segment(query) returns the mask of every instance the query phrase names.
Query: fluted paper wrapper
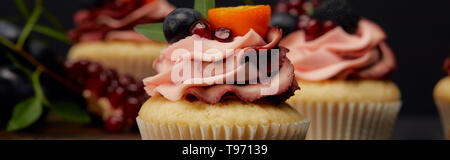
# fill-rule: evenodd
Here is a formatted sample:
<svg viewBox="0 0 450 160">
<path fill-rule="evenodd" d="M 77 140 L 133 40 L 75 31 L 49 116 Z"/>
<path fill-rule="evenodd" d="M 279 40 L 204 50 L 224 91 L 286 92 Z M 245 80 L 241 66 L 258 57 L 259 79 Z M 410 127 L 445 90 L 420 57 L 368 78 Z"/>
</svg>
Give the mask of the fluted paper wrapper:
<svg viewBox="0 0 450 160">
<path fill-rule="evenodd" d="M 442 126 L 446 136 L 445 136 L 449 141 L 450 139 L 450 107 L 450 103 L 445 101 L 437 100 L 435 100 L 435 102 L 437 106 L 440 116 Z"/>
<path fill-rule="evenodd" d="M 304 140 L 309 126 L 309 120 L 305 120 L 293 123 L 283 124 L 277 124 L 254 126 L 205 126 L 190 126 L 176 125 L 154 124 L 145 122 L 138 117 L 136 120 L 143 140 Z"/>
<path fill-rule="evenodd" d="M 288 103 L 300 112 L 307 118 L 311 120 L 311 124 L 306 139 L 309 140 L 387 140 L 391 138 L 392 133 L 398 113 L 401 107 L 401 101 L 397 101 L 395 102 L 386 103 L 380 102 L 354 103 L 349 102 L 335 103 L 331 102 L 325 103 Z"/>
</svg>

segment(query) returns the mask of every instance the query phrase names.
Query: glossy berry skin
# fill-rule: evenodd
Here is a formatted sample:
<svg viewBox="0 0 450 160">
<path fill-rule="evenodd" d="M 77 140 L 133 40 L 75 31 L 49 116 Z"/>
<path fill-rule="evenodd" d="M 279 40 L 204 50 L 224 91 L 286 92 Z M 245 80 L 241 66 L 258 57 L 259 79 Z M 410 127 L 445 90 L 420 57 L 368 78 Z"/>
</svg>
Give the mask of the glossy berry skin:
<svg viewBox="0 0 450 160">
<path fill-rule="evenodd" d="M 219 28 L 215 30 L 214 35 L 214 39 L 221 42 L 229 42 L 233 41 L 233 34 L 231 30 L 226 28 Z"/>
<path fill-rule="evenodd" d="M 6 21 L 0 20 L 0 36 L 10 41 L 15 42 L 19 37 L 21 33 L 21 29 L 14 24 Z"/>
<path fill-rule="evenodd" d="M 347 32 L 352 34 L 356 32 L 360 18 L 352 9 L 347 0 L 326 0 L 321 3 L 315 10 L 313 16 L 321 21 L 331 20 L 332 21 L 337 25 L 342 27 Z"/>
<path fill-rule="evenodd" d="M 213 38 L 212 37 L 212 30 L 210 24 L 205 20 L 201 20 L 196 22 L 191 26 L 190 31 L 191 35 L 195 34 L 200 36 L 201 37 L 209 39 Z"/>
<path fill-rule="evenodd" d="M 173 11 L 165 18 L 163 26 L 163 29 L 165 37 L 169 44 L 170 43 L 174 43 L 190 35 L 190 29 L 193 24 L 198 21 L 202 19 L 203 17 L 200 13 L 192 9 L 186 8 L 178 8 Z"/>
<path fill-rule="evenodd" d="M 105 125 L 106 130 L 108 130 L 110 132 L 119 133 L 117 132 L 122 132 L 125 126 L 125 122 L 124 118 L 120 116 L 112 115 L 106 120 Z"/>
<path fill-rule="evenodd" d="M 283 36 L 285 36 L 293 32 L 297 29 L 298 23 L 298 18 L 296 18 L 296 17 L 286 13 L 275 13 L 277 14 L 273 14 L 271 18 L 271 22 L 270 26 L 272 27 L 276 27 L 277 26 L 282 29 L 283 33 Z"/>
<path fill-rule="evenodd" d="M 306 41 L 310 41 L 313 40 L 322 35 L 322 27 L 320 23 L 317 19 L 310 19 L 307 26 L 304 29 L 306 36 Z"/>
</svg>

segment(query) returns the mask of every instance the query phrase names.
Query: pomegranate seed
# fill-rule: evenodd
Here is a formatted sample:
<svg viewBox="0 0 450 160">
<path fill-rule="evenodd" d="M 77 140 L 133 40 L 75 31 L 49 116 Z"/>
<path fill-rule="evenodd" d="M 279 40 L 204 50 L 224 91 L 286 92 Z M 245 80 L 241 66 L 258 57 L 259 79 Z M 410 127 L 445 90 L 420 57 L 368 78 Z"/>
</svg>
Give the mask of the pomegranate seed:
<svg viewBox="0 0 450 160">
<path fill-rule="evenodd" d="M 88 77 L 86 72 L 87 68 L 90 64 L 90 62 L 83 60 L 75 63 L 67 62 L 65 63 L 65 67 L 68 74 L 68 78 L 74 81 L 81 86 L 84 86 L 87 76 Z"/>
<path fill-rule="evenodd" d="M 125 122 L 123 118 L 122 117 L 113 115 L 108 118 L 105 123 L 105 127 L 108 131 L 116 133 L 123 131 L 123 130 L 125 126 Z"/>
<path fill-rule="evenodd" d="M 286 13 L 289 9 L 287 4 L 283 3 L 278 3 L 275 7 L 275 12 L 278 13 Z"/>
<path fill-rule="evenodd" d="M 319 21 L 315 19 L 311 19 L 308 23 L 308 25 L 305 29 L 306 37 L 306 41 L 310 41 L 315 39 L 316 38 L 321 35 L 321 27 Z"/>
<path fill-rule="evenodd" d="M 217 30 L 216 28 L 214 35 L 214 39 L 221 42 L 231 42 L 233 40 L 232 31 L 230 29 L 224 28 L 218 28 Z"/>
<path fill-rule="evenodd" d="M 309 20 L 311 19 L 308 15 L 302 14 L 304 15 L 299 16 L 299 22 L 298 26 L 300 29 L 304 29 L 307 28 L 308 24 L 309 24 Z"/>
<path fill-rule="evenodd" d="M 301 9 L 301 7 L 303 3 L 303 1 L 301 0 L 289 0 L 288 5 L 289 9 Z"/>
<path fill-rule="evenodd" d="M 103 70 L 103 68 L 101 67 L 102 66 L 96 63 L 92 63 L 88 65 L 87 70 L 88 75 L 96 75 L 100 74 Z"/>
<path fill-rule="evenodd" d="M 121 86 L 127 86 L 132 83 L 135 83 L 135 80 L 130 76 L 124 75 L 126 76 L 120 76 L 119 78 L 119 82 Z"/>
<path fill-rule="evenodd" d="M 190 31 L 191 35 L 195 34 L 200 36 L 201 37 L 209 39 L 211 39 L 211 33 L 212 33 L 210 25 L 207 21 L 203 20 L 201 20 L 195 23 L 191 26 Z"/>
<path fill-rule="evenodd" d="M 98 97 L 103 96 L 104 92 L 105 94 L 104 90 L 109 80 L 106 74 L 106 73 L 103 72 L 98 75 L 96 75 L 90 76 L 86 82 L 85 90 L 86 89 L 90 91 L 95 95 Z"/>
<path fill-rule="evenodd" d="M 336 26 L 336 25 L 333 21 L 329 20 L 328 20 L 324 22 L 323 23 L 323 29 L 324 33 L 325 33 L 335 28 Z"/>
<path fill-rule="evenodd" d="M 136 119 L 141 104 L 139 103 L 139 99 L 138 99 L 134 97 L 128 97 L 125 102 L 124 109 L 124 115 L 125 119 L 130 118 L 134 119 L 135 117 Z"/>
<path fill-rule="evenodd" d="M 125 89 L 122 87 L 120 86 L 116 88 L 112 94 L 108 97 L 111 104 L 113 108 L 117 108 L 121 106 L 121 103 L 120 103 L 123 98 L 125 94 Z"/>
</svg>

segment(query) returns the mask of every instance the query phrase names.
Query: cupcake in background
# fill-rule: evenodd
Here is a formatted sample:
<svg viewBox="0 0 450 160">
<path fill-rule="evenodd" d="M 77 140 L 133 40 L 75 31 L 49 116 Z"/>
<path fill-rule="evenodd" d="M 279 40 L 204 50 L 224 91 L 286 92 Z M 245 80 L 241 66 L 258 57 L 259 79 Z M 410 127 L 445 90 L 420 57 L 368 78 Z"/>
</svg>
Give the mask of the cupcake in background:
<svg viewBox="0 0 450 160">
<path fill-rule="evenodd" d="M 438 109 L 440 116 L 443 129 L 446 138 L 450 140 L 450 88 L 450 76 L 446 76 L 438 82 L 434 89 L 434 99 Z M 444 63 L 444 69 L 447 74 L 450 75 L 450 58 L 447 58 Z"/>
<path fill-rule="evenodd" d="M 138 33 L 133 30 L 134 26 L 141 24 L 154 23 L 162 22 L 167 15 L 175 8 L 164 0 L 110 0 L 101 6 L 88 10 L 82 10 L 75 13 L 74 18 L 75 28 L 69 32 L 69 36 L 75 44 L 69 52 L 68 57 L 69 61 L 87 60 L 101 64 L 102 66 L 116 70 L 120 74 L 125 74 L 130 75 L 137 79 L 141 79 L 153 75 L 157 72 L 151 69 L 153 64 L 148 60 L 158 58 L 160 50 L 167 46 L 165 43 L 153 41 Z"/>
<path fill-rule="evenodd" d="M 65 66 L 68 74 L 67 76 L 79 86 L 88 103 L 88 110 L 92 113 L 98 115 L 103 120 L 106 129 L 113 132 L 117 132 L 128 131 L 136 127 L 136 117 L 141 105 L 149 98 L 143 89 L 142 78 L 153 75 L 157 72 L 151 69 L 153 60 L 159 56 L 161 50 L 168 44 L 153 41 L 140 34 L 136 33 L 133 29 L 135 25 L 147 23 L 153 23 L 162 22 L 167 15 L 175 8 L 164 0 L 109 0 L 101 6 L 87 10 L 78 11 L 74 16 L 75 26 L 68 34 L 74 44 L 69 52 Z"/>
<path fill-rule="evenodd" d="M 268 50 L 277 48 L 282 35 L 280 29 L 269 29 L 270 15 L 270 6 L 264 5 L 244 6 L 209 9 L 207 21 L 200 12 L 185 8 L 178 8 L 168 15 L 164 23 L 164 30 L 167 40 L 172 43 L 162 51 L 161 55 L 155 62 L 154 67 L 159 73 L 155 76 L 144 79 L 145 89 L 151 97 L 141 108 L 137 120 L 142 139 L 199 140 L 227 140 L 304 139 L 310 122 L 285 102 L 299 88 L 294 77 L 293 66 L 286 57 L 286 49 L 280 48 L 279 53 L 262 53 L 259 49 Z M 267 66 L 244 60 L 251 54 L 253 49 L 259 54 L 266 55 L 261 57 L 269 57 L 278 56 L 280 64 L 274 68 L 270 67 L 272 76 L 265 78 L 260 75 L 254 75 L 249 72 L 256 73 L 263 72 L 261 68 L 268 68 Z M 171 77 L 180 73 L 189 73 L 190 68 L 204 74 L 182 77 L 179 82 Z M 201 44 L 203 46 L 201 52 L 194 51 L 195 46 Z M 262 91 L 273 87 L 278 89 L 265 93 Z M 195 62 L 202 61 L 201 65 L 196 66 Z M 229 49 L 235 49 L 231 53 Z M 216 57 L 211 59 L 210 55 Z M 223 69 L 225 64 L 227 69 Z"/>
<path fill-rule="evenodd" d="M 287 56 L 293 63 L 298 84 L 302 85 L 302 90 L 296 92 L 295 96 L 291 97 L 287 102 L 311 120 L 311 127 L 306 139 L 323 140 L 337 140 L 390 139 L 397 115 L 401 106 L 401 97 L 399 89 L 393 82 L 389 80 L 389 76 L 396 67 L 396 62 L 393 52 L 385 42 L 387 36 L 379 26 L 369 20 L 362 18 L 353 12 L 347 1 L 343 0 L 309 1 L 280 1 L 276 7 L 278 12 L 273 15 L 272 25 L 282 27 L 287 33 L 280 45 L 290 50 Z"/>
</svg>

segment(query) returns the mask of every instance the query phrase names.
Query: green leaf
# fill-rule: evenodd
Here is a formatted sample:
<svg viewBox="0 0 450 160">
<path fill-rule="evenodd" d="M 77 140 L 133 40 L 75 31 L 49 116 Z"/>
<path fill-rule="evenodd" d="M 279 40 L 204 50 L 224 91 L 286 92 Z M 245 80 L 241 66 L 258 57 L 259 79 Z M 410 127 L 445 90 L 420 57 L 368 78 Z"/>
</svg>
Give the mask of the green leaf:
<svg viewBox="0 0 450 160">
<path fill-rule="evenodd" d="M 91 119 L 90 118 L 87 112 L 75 104 L 69 102 L 65 102 L 61 101 L 62 102 L 56 102 L 52 103 L 51 108 L 50 106 L 51 111 L 52 111 L 61 117 L 68 121 L 78 123 L 89 123 Z"/>
<path fill-rule="evenodd" d="M 14 131 L 22 129 L 27 127 L 37 121 L 42 114 L 43 110 L 41 99 L 40 99 L 36 97 L 32 97 L 20 102 L 14 107 L 11 119 L 9 121 L 6 130 L 9 131 Z"/>
<path fill-rule="evenodd" d="M 39 18 L 41 14 L 43 9 L 42 4 L 42 0 L 35 0 L 36 5 L 31 15 L 28 19 L 26 24 L 23 29 L 19 38 L 16 45 L 16 48 L 21 49 L 22 49 L 23 46 L 26 40 L 30 34 L 33 28 L 33 27 Z"/>
<path fill-rule="evenodd" d="M 148 24 L 138 25 L 134 27 L 134 30 L 139 33 L 140 33 L 149 38 L 152 40 L 160 42 L 166 42 L 166 41 L 163 30 L 163 23 L 155 23 L 151 24 Z"/>
<path fill-rule="evenodd" d="M 46 97 L 45 96 L 41 86 L 40 83 L 39 79 L 41 74 L 41 71 L 37 69 L 37 70 L 32 73 L 31 78 L 33 88 L 35 92 L 35 96 L 40 99 L 41 99 L 43 104 L 47 106 L 50 106 L 50 104 Z"/>
<path fill-rule="evenodd" d="M 199 12 L 207 19 L 208 19 L 208 10 L 215 7 L 215 0 L 195 0 L 194 6 L 194 10 L 198 11 Z"/>
<path fill-rule="evenodd" d="M 247 5 L 255 5 L 254 1 L 252 0 L 243 0 L 243 2 Z"/>
<path fill-rule="evenodd" d="M 29 15 L 29 13 L 27 5 L 24 0 L 14 0 L 14 2 L 22 15 L 25 19 L 28 19 Z"/>
<path fill-rule="evenodd" d="M 70 44 L 70 40 L 68 38 L 66 34 L 60 32 L 48 27 L 40 25 L 36 25 L 33 27 L 33 31 L 46 35 L 60 41 L 65 43 Z"/>
</svg>

